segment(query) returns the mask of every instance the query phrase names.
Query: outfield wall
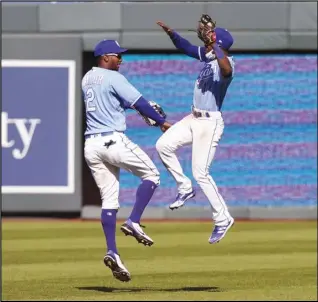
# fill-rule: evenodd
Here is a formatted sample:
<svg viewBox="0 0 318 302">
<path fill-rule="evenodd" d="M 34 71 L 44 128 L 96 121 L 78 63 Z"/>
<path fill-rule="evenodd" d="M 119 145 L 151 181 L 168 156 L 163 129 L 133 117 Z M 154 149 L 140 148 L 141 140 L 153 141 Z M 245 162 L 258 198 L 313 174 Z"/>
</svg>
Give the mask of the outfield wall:
<svg viewBox="0 0 318 302">
<path fill-rule="evenodd" d="M 101 3 L 89 3 L 92 1 L 69 3 L 47 3 L 41 2 L 21 3 L 3 3 L 2 8 L 2 29 L 4 33 L 14 34 L 18 33 L 39 35 L 68 34 L 72 33 L 81 39 L 83 51 L 88 51 L 92 50 L 97 41 L 106 38 L 118 40 L 124 47 L 132 49 L 173 49 L 173 44 L 166 38 L 165 34 L 155 22 L 160 19 L 177 30 L 193 42 L 197 42 L 196 32 L 188 32 L 196 28 L 199 17 L 205 13 L 210 14 L 217 22 L 218 26 L 228 28 L 233 34 L 236 40 L 233 50 L 288 50 L 292 49 L 305 50 L 317 50 L 317 3 L 301 1 L 278 1 L 274 2 L 254 0 L 241 2 L 231 1 L 190 1 L 109 1 Z"/>
<path fill-rule="evenodd" d="M 211 172 L 220 190 L 235 216 L 245 218 L 316 218 L 317 186 L 317 57 L 313 55 L 243 55 L 235 54 L 236 66 L 235 77 L 229 89 L 223 109 L 225 130 L 212 167 Z M 2 138 L 2 182 L 3 202 L 2 207 L 5 212 L 77 212 L 88 218 L 98 217 L 100 209 L 99 193 L 82 156 L 83 138 L 82 102 L 79 95 L 74 94 L 75 79 L 79 77 L 73 60 L 3 60 L 3 102 L 2 121 L 7 131 Z M 170 120 L 174 122 L 189 114 L 194 81 L 202 63 L 178 54 L 131 55 L 127 54 L 121 71 L 148 99 L 153 98 L 164 107 Z M 199 187 L 197 196 L 183 210 L 172 212 L 167 210 L 167 206 L 177 193 L 173 180 L 161 163 L 154 146 L 161 133 L 158 129 L 147 127 L 139 116 L 131 111 L 127 113 L 127 135 L 148 153 L 160 170 L 161 176 L 161 185 L 155 194 L 146 215 L 153 218 L 171 218 L 175 217 L 204 218 L 210 217 L 209 205 Z M 140 180 L 123 170 L 120 177 L 122 190 L 120 195 L 121 205 L 120 217 L 124 217 L 133 205 L 135 192 Z M 191 170 L 191 147 L 185 147 L 178 153 L 185 172 L 195 184 Z M 17 126 L 22 119 L 31 134 L 29 146 L 25 147 L 26 138 L 22 138 Z M 84 53 L 85 62 L 82 72 L 92 63 Z M 21 89 L 14 89 L 17 82 L 22 83 Z M 33 95 L 25 99 L 24 95 Z"/>
</svg>

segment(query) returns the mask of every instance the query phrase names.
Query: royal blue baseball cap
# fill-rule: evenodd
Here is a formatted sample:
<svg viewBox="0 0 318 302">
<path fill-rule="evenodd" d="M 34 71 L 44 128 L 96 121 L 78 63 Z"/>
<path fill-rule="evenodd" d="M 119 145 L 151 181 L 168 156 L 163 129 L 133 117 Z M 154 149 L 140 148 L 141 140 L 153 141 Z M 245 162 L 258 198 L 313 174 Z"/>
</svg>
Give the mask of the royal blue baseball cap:
<svg viewBox="0 0 318 302">
<path fill-rule="evenodd" d="M 123 48 L 120 47 L 119 43 L 115 40 L 101 40 L 95 47 L 94 52 L 94 56 L 97 57 L 106 54 L 117 54 L 122 53 L 127 51 L 127 49 Z"/>
<path fill-rule="evenodd" d="M 234 41 L 233 37 L 232 36 L 228 30 L 223 28 L 217 28 L 219 27 L 215 28 L 216 38 L 216 43 L 221 47 L 226 50 L 229 50 L 232 45 Z"/>
</svg>

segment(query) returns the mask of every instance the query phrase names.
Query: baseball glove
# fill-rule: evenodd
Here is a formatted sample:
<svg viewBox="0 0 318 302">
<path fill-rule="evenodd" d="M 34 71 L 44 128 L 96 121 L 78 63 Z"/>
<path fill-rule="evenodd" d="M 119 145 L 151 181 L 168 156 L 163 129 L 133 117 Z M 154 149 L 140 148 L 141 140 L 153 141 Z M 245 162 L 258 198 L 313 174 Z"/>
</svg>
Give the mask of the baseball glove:
<svg viewBox="0 0 318 302">
<path fill-rule="evenodd" d="M 204 43 L 205 45 L 209 45 L 213 43 L 215 40 L 215 35 L 214 30 L 216 26 L 216 22 L 208 15 L 207 14 L 203 14 L 200 19 L 199 22 L 197 30 L 197 34 L 200 40 L 201 39 Z"/>
<path fill-rule="evenodd" d="M 153 101 L 149 101 L 150 106 L 152 106 L 155 111 L 161 116 L 164 118 L 167 116 L 163 109 L 160 105 Z M 143 115 L 138 111 L 138 112 L 145 121 L 149 126 L 158 126 L 158 124 L 153 120 L 148 117 Z"/>
</svg>

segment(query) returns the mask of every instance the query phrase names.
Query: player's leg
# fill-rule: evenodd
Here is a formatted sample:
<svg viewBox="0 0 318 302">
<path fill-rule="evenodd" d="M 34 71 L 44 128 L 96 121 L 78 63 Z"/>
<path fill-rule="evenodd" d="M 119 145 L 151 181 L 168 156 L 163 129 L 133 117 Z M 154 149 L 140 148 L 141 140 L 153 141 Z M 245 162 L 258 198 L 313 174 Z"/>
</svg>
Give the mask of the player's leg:
<svg viewBox="0 0 318 302">
<path fill-rule="evenodd" d="M 233 225 L 234 221 L 229 212 L 228 208 L 213 179 L 209 173 L 209 170 L 215 154 L 216 148 L 223 133 L 224 123 L 220 113 L 215 113 L 214 117 L 206 118 L 198 118 L 194 119 L 192 124 L 193 138 L 192 163 L 193 176 L 210 202 L 212 209 L 212 217 L 215 223 L 215 228 L 209 241 L 211 243 L 215 243 L 221 240 L 225 235 L 229 228 Z"/>
<path fill-rule="evenodd" d="M 160 181 L 160 175 L 158 170 L 151 159 L 149 157 L 139 146 L 134 143 L 124 134 L 118 134 L 117 144 L 118 152 L 120 155 L 120 160 L 116 164 L 120 167 L 130 172 L 141 179 L 141 183 L 137 189 L 135 202 L 131 213 L 127 221 L 122 225 L 121 229 L 126 235 L 130 235 L 136 238 L 137 241 L 147 246 L 151 246 L 154 242 L 142 229 L 140 225 L 140 221 L 143 213 L 146 207 L 150 201 Z"/>
<path fill-rule="evenodd" d="M 195 196 L 191 181 L 184 173 L 179 161 L 176 155 L 177 150 L 181 147 L 192 143 L 192 134 L 190 126 L 191 122 L 193 118 L 192 115 L 189 115 L 183 119 L 175 124 L 159 138 L 156 144 L 156 148 L 163 163 L 167 169 L 171 174 L 175 180 L 177 184 L 178 188 L 178 194 L 175 201 L 170 205 L 170 209 L 173 209 L 181 207 L 187 199 Z"/>
<path fill-rule="evenodd" d="M 102 159 L 104 150 L 103 143 L 98 139 L 94 139 L 94 142 L 86 142 L 85 151 L 85 158 L 94 179 L 100 191 L 102 202 L 101 221 L 105 237 L 106 238 L 107 252 L 104 258 L 104 262 L 111 270 L 115 278 L 121 281 L 128 281 L 131 279 L 130 274 L 127 269 L 123 264 L 118 254 L 116 242 L 116 218 L 119 206 L 118 198 L 119 194 L 119 168 L 108 163 L 104 163 Z"/>
</svg>

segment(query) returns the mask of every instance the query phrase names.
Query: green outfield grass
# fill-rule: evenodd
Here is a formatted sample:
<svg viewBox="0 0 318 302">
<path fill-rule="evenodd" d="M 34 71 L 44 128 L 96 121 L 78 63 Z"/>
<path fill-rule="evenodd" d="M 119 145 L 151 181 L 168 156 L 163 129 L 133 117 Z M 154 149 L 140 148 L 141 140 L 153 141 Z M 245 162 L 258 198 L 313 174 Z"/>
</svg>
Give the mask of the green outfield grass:
<svg viewBox="0 0 318 302">
<path fill-rule="evenodd" d="M 2 300 L 76 300 L 80 301 L 97 300 L 114 301 L 135 300 L 144 301 L 159 300 L 176 301 L 189 300 L 204 301 L 227 300 L 317 300 L 317 222 L 237 222 L 225 238 L 219 244 L 209 245 L 208 240 L 212 227 L 212 223 L 204 222 L 156 222 L 147 222 L 145 231 L 154 239 L 155 243 L 152 247 L 145 247 L 137 243 L 133 237 L 124 237 L 117 226 L 117 233 L 119 252 L 132 276 L 131 282 L 123 283 L 113 278 L 109 269 L 105 267 L 102 260 L 105 252 L 105 242 L 100 222 L 62 221 L 24 221 L 4 220 L 2 224 Z"/>
</svg>

